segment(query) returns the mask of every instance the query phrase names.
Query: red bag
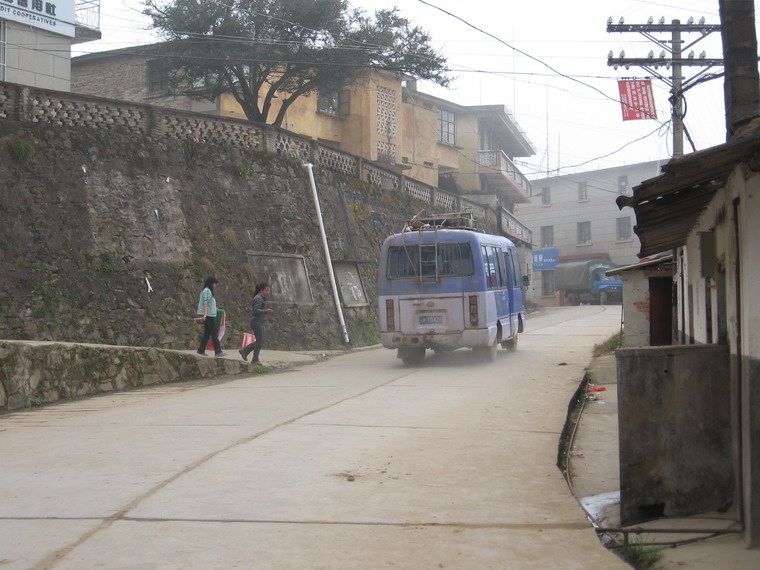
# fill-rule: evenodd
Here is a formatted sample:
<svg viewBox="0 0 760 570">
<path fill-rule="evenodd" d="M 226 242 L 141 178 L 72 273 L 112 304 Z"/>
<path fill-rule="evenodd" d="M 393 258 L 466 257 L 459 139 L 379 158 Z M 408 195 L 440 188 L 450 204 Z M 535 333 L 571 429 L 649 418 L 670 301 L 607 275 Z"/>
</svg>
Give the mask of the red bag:
<svg viewBox="0 0 760 570">
<path fill-rule="evenodd" d="M 245 348 L 248 345 L 256 342 L 256 338 L 254 334 L 253 333 L 249 333 L 245 332 L 247 333 L 243 333 L 243 337 L 242 346 L 241 348 Z"/>
<path fill-rule="evenodd" d="M 221 342 L 225 334 L 226 328 L 226 312 L 222 309 L 218 309 L 216 318 L 218 330 L 218 336 L 217 338 L 221 347 Z M 207 346 L 207 350 L 214 350 L 213 340 L 209 340 L 209 342 Z"/>
</svg>

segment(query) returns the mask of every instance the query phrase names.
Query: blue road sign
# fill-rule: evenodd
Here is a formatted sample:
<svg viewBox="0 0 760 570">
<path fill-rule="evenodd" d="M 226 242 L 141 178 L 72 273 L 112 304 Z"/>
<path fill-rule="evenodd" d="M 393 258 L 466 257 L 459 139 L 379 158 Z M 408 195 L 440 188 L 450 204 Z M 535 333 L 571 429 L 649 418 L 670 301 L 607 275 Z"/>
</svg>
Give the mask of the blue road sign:
<svg viewBox="0 0 760 570">
<path fill-rule="evenodd" d="M 536 271 L 550 270 L 554 269 L 559 262 L 557 258 L 560 256 L 560 250 L 556 248 L 548 249 L 534 250 L 532 254 L 533 260 L 533 270 Z"/>
</svg>

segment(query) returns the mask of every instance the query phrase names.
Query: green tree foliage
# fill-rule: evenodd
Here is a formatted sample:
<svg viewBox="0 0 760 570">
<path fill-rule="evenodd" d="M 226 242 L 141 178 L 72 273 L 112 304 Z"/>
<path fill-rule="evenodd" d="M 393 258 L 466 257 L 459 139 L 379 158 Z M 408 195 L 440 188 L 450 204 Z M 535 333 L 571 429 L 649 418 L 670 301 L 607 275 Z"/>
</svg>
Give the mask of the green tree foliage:
<svg viewBox="0 0 760 570">
<path fill-rule="evenodd" d="M 370 70 L 384 70 L 445 85 L 449 82 L 444 58 L 431 48 L 429 34 L 399 15 L 397 8 L 376 11 L 373 18 L 361 10 L 351 8 L 346 0 L 174 0 L 167 3 L 161 0 L 145 0 L 145 13 L 151 17 L 154 27 L 166 38 L 166 61 L 174 88 L 194 86 L 212 101 L 222 93 L 232 93 L 249 120 L 281 125 L 288 107 L 299 97 L 312 92 L 331 92 L 354 83 Z M 281 105 L 274 118 L 272 102 L 279 97 Z"/>
</svg>

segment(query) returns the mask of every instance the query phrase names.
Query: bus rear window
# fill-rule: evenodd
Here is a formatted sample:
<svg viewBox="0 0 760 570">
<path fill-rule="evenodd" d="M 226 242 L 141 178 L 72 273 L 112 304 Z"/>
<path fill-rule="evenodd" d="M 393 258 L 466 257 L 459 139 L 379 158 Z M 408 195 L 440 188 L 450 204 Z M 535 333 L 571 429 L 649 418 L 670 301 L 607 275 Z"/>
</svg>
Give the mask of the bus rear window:
<svg viewBox="0 0 760 570">
<path fill-rule="evenodd" d="M 473 262 L 472 253 L 468 243 L 440 243 L 428 245 L 411 245 L 404 247 L 391 247 L 388 252 L 387 277 L 391 279 L 396 279 L 422 277 L 435 277 L 464 276 L 473 274 Z"/>
</svg>

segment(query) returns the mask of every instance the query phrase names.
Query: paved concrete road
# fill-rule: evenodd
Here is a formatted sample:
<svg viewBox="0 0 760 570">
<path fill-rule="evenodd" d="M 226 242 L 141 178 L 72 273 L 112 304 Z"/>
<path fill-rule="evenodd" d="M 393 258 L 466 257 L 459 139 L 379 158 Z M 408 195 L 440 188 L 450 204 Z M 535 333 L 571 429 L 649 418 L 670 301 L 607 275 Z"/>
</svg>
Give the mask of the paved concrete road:
<svg viewBox="0 0 760 570">
<path fill-rule="evenodd" d="M 582 306 L 558 309 L 531 319 L 514 355 L 501 350 L 495 363 L 478 362 L 470 350 L 429 356 L 419 368 L 406 368 L 386 349 L 360 351 L 284 372 L 223 382 L 190 383 L 104 396 L 5 416 L 0 421 L 0 568 L 164 568 L 345 569 L 628 568 L 602 547 L 556 467 L 557 447 L 568 404 L 590 360 L 591 347 L 617 331 L 620 319 L 619 307 Z"/>
</svg>

